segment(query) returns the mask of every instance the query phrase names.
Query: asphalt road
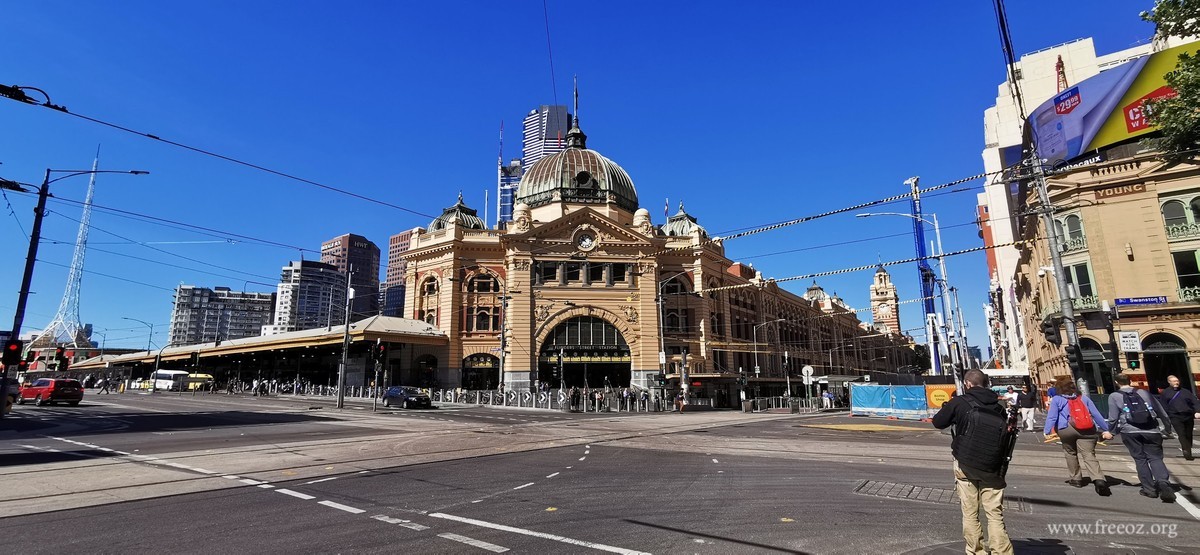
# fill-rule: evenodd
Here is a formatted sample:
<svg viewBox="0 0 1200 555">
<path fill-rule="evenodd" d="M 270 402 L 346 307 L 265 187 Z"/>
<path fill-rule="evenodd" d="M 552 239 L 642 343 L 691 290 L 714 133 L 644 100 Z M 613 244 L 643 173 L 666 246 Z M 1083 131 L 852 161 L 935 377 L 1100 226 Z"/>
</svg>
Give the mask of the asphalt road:
<svg viewBox="0 0 1200 555">
<path fill-rule="evenodd" d="M 666 414 L 572 414 L 462 406 L 423 411 L 369 411 L 369 404 L 353 401 L 340 411 L 323 401 L 309 399 L 125 394 L 89 397 L 81 407 L 18 407 L 18 417 L 0 422 L 0 481 L 10 496 L 0 501 L 0 533 L 15 552 L 200 553 L 380 552 L 401 550 L 428 553 L 546 552 L 563 553 L 961 553 L 960 512 L 953 499 L 948 437 L 923 424 L 829 415 L 751 415 L 729 412 Z M 1009 476 L 1006 522 L 1020 552 L 1136 553 L 1200 551 L 1195 465 L 1174 457 L 1167 461 L 1184 489 L 1177 505 L 1139 497 L 1129 459 L 1119 444 L 1099 449 L 1102 465 L 1115 485 L 1112 498 L 1066 485 L 1061 449 L 1024 435 Z M 1061 525 L 1097 525 L 1101 531 L 1065 530 Z"/>
</svg>

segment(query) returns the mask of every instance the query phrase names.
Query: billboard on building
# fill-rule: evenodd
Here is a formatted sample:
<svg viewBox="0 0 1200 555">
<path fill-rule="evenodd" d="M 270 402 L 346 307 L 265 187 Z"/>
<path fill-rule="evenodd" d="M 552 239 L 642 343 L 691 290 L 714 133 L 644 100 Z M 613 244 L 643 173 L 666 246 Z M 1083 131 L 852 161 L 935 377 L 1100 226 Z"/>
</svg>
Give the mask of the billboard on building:
<svg viewBox="0 0 1200 555">
<path fill-rule="evenodd" d="M 1051 167 L 1059 168 L 1103 148 L 1153 131 L 1155 127 L 1148 123 L 1143 105 L 1146 101 L 1175 97 L 1175 91 L 1165 83 L 1165 75 L 1177 67 L 1179 54 L 1200 51 L 1200 42 L 1194 42 L 1135 59 L 1080 82 L 1047 100 L 1033 110 L 1027 122 L 1027 140 L 1033 139 L 1040 157 Z"/>
</svg>

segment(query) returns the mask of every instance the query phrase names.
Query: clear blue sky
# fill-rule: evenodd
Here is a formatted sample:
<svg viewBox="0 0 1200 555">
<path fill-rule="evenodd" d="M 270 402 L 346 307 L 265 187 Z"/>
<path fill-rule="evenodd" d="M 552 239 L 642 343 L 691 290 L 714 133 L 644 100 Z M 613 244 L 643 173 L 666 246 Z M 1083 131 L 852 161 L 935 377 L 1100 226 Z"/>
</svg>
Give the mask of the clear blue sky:
<svg viewBox="0 0 1200 555">
<path fill-rule="evenodd" d="M 904 192 L 903 180 L 918 174 L 927 187 L 982 172 L 983 110 L 992 105 L 1005 72 L 991 2 L 548 2 L 554 69 L 552 81 L 542 1 L 411 2 L 226 1 L 194 2 L 9 2 L 4 7 L 6 53 L 0 60 L 0 84 L 39 87 L 72 111 L 356 192 L 434 217 L 460 192 L 482 213 L 485 189 L 494 204 L 498 126 L 506 122 L 505 159 L 519 155 L 521 117 L 538 104 L 570 101 L 572 73 L 580 76 L 581 120 L 592 147 L 622 165 L 633 178 L 641 202 L 661 224 L 664 198 L 680 202 L 713 234 L 806 216 Z M 99 143 L 102 169 L 148 169 L 150 176 L 100 175 L 95 203 L 307 249 L 311 259 L 322 241 L 348 231 L 367 236 L 385 251 L 388 235 L 428 223 L 430 218 L 357 200 L 37 107 L 0 98 L 0 177 L 38 184 L 45 168 L 88 168 Z M 107 333 L 108 346 L 145 347 L 146 329 L 122 316 L 155 323 L 155 345 L 165 344 L 174 287 L 181 283 L 266 291 L 298 251 L 152 224 L 96 210 L 80 304 L 82 319 Z M 911 224 L 906 218 L 859 219 L 846 214 L 726 243 L 727 255 L 779 278 L 912 257 Z M 1137 17 L 1150 1 L 1093 1 L 1062 7 L 1013 0 L 1008 9 L 1017 55 L 1082 37 L 1093 36 L 1100 54 L 1146 42 L 1154 29 Z M 24 328 L 39 329 L 54 315 L 64 287 L 81 207 L 52 199 Z M 8 329 L 16 299 L 35 197 L 10 193 L 0 205 L 0 329 Z M 948 252 L 982 245 L 974 223 L 978 180 L 970 191 L 928 198 L 925 211 L 938 214 Z M 951 283 L 959 287 L 972 343 L 983 344 L 987 271 L 982 253 L 950 260 Z M 868 306 L 869 271 L 818 280 L 855 307 Z M 913 265 L 890 268 L 903 300 L 920 296 Z M 78 176 L 52 185 L 56 198 L 83 200 L 88 178 Z M 920 325 L 919 306 L 911 303 L 901 310 L 904 328 Z M 788 285 L 801 294 L 809 280 Z"/>
</svg>

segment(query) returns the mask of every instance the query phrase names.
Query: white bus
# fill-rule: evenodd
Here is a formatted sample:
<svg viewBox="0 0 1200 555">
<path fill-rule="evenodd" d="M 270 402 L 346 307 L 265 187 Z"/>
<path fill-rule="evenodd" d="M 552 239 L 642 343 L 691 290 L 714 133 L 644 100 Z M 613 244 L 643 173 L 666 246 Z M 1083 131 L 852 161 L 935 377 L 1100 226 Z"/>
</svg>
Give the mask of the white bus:
<svg viewBox="0 0 1200 555">
<path fill-rule="evenodd" d="M 155 390 L 178 391 L 183 387 L 188 375 L 188 371 L 176 370 L 158 370 L 149 382 Z"/>
</svg>

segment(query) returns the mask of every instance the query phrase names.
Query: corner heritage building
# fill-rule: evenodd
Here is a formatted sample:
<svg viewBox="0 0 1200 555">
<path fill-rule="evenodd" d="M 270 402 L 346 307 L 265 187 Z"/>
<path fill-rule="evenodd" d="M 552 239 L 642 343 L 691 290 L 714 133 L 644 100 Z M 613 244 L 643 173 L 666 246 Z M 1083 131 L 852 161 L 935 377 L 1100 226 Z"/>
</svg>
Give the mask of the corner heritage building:
<svg viewBox="0 0 1200 555">
<path fill-rule="evenodd" d="M 638 200 L 632 179 L 620 166 L 586 146 L 586 137 L 575 120 L 566 136 L 566 148 L 527 166 L 516 191 L 513 218 L 505 229 L 491 229 L 460 199 L 424 229 L 415 230 L 406 253 L 404 316 L 423 321 L 448 334 L 448 347 L 415 347 L 412 369 L 402 371 L 402 383 L 472 389 L 550 387 L 654 387 L 660 372 L 674 386 L 724 407 L 735 404 L 743 375 L 748 389 L 760 395 L 782 395 L 791 380 L 798 388 L 802 368 L 810 364 L 818 375 L 851 375 L 894 370 L 913 361 L 913 351 L 900 331 L 894 290 L 881 267 L 872 309 L 889 321 L 879 329 L 864 323 L 839 299 L 814 284 L 803 297 L 783 290 L 750 267 L 727 259 L 721 242 L 710 240 L 704 228 L 680 205 L 678 213 L 657 227 Z"/>
</svg>

